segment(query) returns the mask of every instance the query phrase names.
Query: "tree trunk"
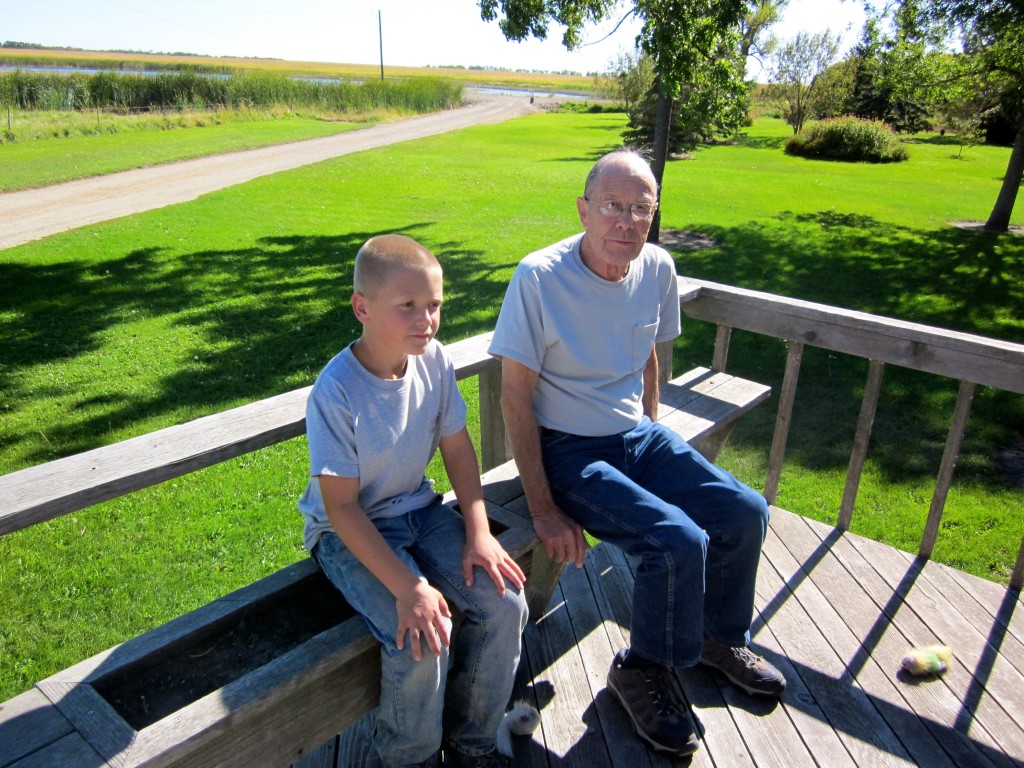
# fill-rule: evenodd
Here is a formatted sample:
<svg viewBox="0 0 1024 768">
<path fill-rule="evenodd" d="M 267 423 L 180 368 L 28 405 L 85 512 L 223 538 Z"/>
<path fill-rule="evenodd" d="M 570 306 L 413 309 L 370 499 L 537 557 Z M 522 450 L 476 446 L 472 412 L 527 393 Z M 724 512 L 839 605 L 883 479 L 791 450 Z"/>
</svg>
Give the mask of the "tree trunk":
<svg viewBox="0 0 1024 768">
<path fill-rule="evenodd" d="M 673 108 L 673 98 L 662 90 L 659 96 L 655 127 L 653 154 L 651 162 L 651 169 L 656 181 L 658 189 L 658 199 L 660 204 L 663 176 L 668 154 L 668 150 Z M 654 216 L 646 241 L 653 243 L 660 243 L 660 205 Z"/>
<path fill-rule="evenodd" d="M 1020 121 L 1004 179 L 994 207 L 985 225 L 985 230 L 997 232 L 1008 232 L 1010 220 L 1024 171 L 1024 115 L 1022 115 Z"/>
</svg>

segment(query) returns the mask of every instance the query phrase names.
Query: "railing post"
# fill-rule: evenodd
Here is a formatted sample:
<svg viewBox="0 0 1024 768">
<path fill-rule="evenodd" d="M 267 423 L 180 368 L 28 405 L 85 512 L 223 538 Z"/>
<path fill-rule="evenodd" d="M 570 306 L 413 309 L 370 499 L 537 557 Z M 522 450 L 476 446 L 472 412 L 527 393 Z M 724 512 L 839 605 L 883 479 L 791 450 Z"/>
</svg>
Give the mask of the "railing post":
<svg viewBox="0 0 1024 768">
<path fill-rule="evenodd" d="M 482 370 L 478 375 L 479 406 L 480 410 L 481 471 L 485 472 L 507 461 L 512 457 L 500 405 L 502 374 L 501 365 L 493 365 Z"/>
<path fill-rule="evenodd" d="M 1024 586 L 1024 538 L 1022 538 L 1021 546 L 1019 550 L 1017 560 L 1010 579 L 1009 588 L 1020 591 Z"/>
<path fill-rule="evenodd" d="M 838 516 L 837 527 L 843 530 L 849 530 L 860 480 L 868 449 L 880 392 L 884 368 L 884 363 L 872 359 L 869 364 L 869 371 L 849 465 L 844 492 Z"/>
<path fill-rule="evenodd" d="M 659 384 L 663 384 L 671 380 L 673 367 L 673 341 L 658 342 L 655 346 L 655 350 L 658 361 Z"/>
<path fill-rule="evenodd" d="M 724 372 L 726 367 L 728 356 L 732 328 L 725 325 L 718 325 L 716 331 L 716 336 L 712 362 L 712 369 L 718 372 Z"/>
<path fill-rule="evenodd" d="M 770 453 L 764 495 L 769 503 L 773 504 L 777 496 L 778 488 L 795 398 L 795 393 L 801 365 L 804 346 L 802 342 L 790 341 L 786 366 Z"/>
<path fill-rule="evenodd" d="M 947 496 L 964 435 L 973 397 L 976 387 L 974 383 L 961 381 L 952 421 L 942 458 L 927 522 L 920 546 L 919 555 L 924 558 L 930 558 L 933 551 Z"/>
</svg>

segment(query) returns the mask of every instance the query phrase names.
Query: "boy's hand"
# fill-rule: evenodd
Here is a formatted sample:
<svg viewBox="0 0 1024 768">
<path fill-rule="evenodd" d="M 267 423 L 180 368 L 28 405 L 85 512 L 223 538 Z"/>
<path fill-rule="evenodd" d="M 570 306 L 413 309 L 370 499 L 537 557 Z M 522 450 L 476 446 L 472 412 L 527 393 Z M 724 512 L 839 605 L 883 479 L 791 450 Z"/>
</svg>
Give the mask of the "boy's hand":
<svg viewBox="0 0 1024 768">
<path fill-rule="evenodd" d="M 519 565 L 503 548 L 495 537 L 488 532 L 481 532 L 468 540 L 463 554 L 463 573 L 467 585 L 472 587 L 474 567 L 479 566 L 484 570 L 494 583 L 500 596 L 505 594 L 505 577 L 521 591 L 525 581 L 525 575 Z"/>
<path fill-rule="evenodd" d="M 420 661 L 422 657 L 421 637 L 436 657 L 440 655 L 442 647 L 448 647 L 450 640 L 445 618 L 451 619 L 451 612 L 443 596 L 423 579 L 419 579 L 413 588 L 396 599 L 398 618 L 396 645 L 400 651 L 404 648 L 406 633 L 408 632 L 411 652 L 415 661 Z"/>
</svg>

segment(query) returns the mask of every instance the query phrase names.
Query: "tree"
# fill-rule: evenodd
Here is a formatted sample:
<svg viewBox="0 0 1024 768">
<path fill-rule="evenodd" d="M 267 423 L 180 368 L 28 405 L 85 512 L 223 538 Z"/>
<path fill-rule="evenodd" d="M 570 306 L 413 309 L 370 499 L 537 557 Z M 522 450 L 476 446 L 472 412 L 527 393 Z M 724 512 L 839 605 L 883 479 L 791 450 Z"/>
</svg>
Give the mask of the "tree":
<svg viewBox="0 0 1024 768">
<path fill-rule="evenodd" d="M 854 92 L 851 105 L 853 114 L 862 118 L 884 121 L 898 132 L 916 132 L 928 127 L 928 100 L 922 96 L 923 84 L 930 80 L 929 70 L 934 69 L 933 58 L 934 54 L 923 41 L 913 39 L 919 34 L 918 26 L 907 13 L 897 13 L 892 25 L 895 34 L 888 36 L 882 34 L 881 18 L 870 18 L 866 21 L 861 39 L 853 51 L 855 66 Z"/>
<path fill-rule="evenodd" d="M 597 77 L 597 86 L 605 96 L 622 108 L 625 112 L 630 113 L 636 108 L 650 90 L 654 81 L 653 61 L 648 56 L 639 51 L 620 51 L 616 58 L 609 61 L 609 74 Z"/>
<path fill-rule="evenodd" d="M 691 151 L 699 145 L 710 143 L 721 137 L 731 136 L 742 126 L 746 116 L 747 87 L 735 77 L 732 71 L 735 62 L 730 58 L 709 62 L 700 74 L 700 87 L 689 84 L 683 86 L 674 107 L 668 138 L 668 155 Z M 657 114 L 660 98 L 660 85 L 656 76 L 647 93 L 629 112 L 629 124 L 622 137 L 631 145 L 654 146 Z"/>
<path fill-rule="evenodd" d="M 747 6 L 739 21 L 739 59 L 741 66 L 745 67 L 748 59 L 752 56 L 760 62 L 763 69 L 766 60 L 774 51 L 778 41 L 774 35 L 768 34 L 768 29 L 780 20 L 782 12 L 789 0 L 753 0 L 752 4 Z"/>
<path fill-rule="evenodd" d="M 635 14 L 643 23 L 637 41 L 641 50 L 652 58 L 660 89 L 651 168 L 660 189 L 668 153 L 668 143 L 673 110 L 685 84 L 697 89 L 707 86 L 700 74 L 701 64 L 717 59 L 724 49 L 737 50 L 736 29 L 740 15 L 747 4 L 747 0 L 634 0 L 628 15 Z M 583 27 L 589 22 L 598 22 L 607 18 L 620 6 L 617 0 L 478 0 L 482 18 L 487 21 L 498 19 L 499 8 L 503 16 L 497 23 L 508 40 L 523 40 L 530 36 L 546 39 L 549 24 L 554 22 L 565 26 L 561 42 L 571 51 L 580 44 Z M 660 217 L 656 215 L 648 236 L 655 243 L 660 238 Z M 739 70 L 732 66 L 733 77 L 740 78 Z"/>
<path fill-rule="evenodd" d="M 995 204 L 984 227 L 990 231 L 1007 232 L 1024 171 L 1024 5 L 1018 0 L 899 0 L 898 13 L 908 40 L 938 48 L 934 41 L 943 38 L 948 41 L 955 36 L 962 42 L 962 54 L 955 57 L 932 57 L 931 61 L 937 63 L 937 73 L 922 86 L 947 92 L 955 88 L 977 88 L 984 84 L 1001 88 L 1004 103 L 1013 104 L 1016 132 L 1007 168 Z"/>
<path fill-rule="evenodd" d="M 819 75 L 816 85 L 817 91 L 812 108 L 810 118 L 817 120 L 854 114 L 851 106 L 855 80 L 857 61 L 853 56 L 832 65 Z"/>
<path fill-rule="evenodd" d="M 811 113 L 817 93 L 820 89 L 819 78 L 837 58 L 840 43 L 839 38 L 827 30 L 821 33 L 800 32 L 791 40 L 782 43 L 775 55 L 770 77 L 773 96 L 781 100 L 783 105 L 783 116 L 787 123 L 792 126 L 794 134 L 799 133 Z"/>
</svg>

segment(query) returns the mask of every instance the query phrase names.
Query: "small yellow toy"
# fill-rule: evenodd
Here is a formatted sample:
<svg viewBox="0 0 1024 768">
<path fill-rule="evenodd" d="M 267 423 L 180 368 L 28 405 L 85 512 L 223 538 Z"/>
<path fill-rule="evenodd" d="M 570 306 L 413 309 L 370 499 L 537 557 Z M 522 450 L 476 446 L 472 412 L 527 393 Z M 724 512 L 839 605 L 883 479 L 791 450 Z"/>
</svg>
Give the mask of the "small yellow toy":
<svg viewBox="0 0 1024 768">
<path fill-rule="evenodd" d="M 904 669 L 911 674 L 917 676 L 932 674 L 940 674 L 945 672 L 953 656 L 953 652 L 950 647 L 943 645 L 932 645 L 924 647 L 912 648 L 908 654 L 903 657 L 901 664 Z"/>
</svg>

